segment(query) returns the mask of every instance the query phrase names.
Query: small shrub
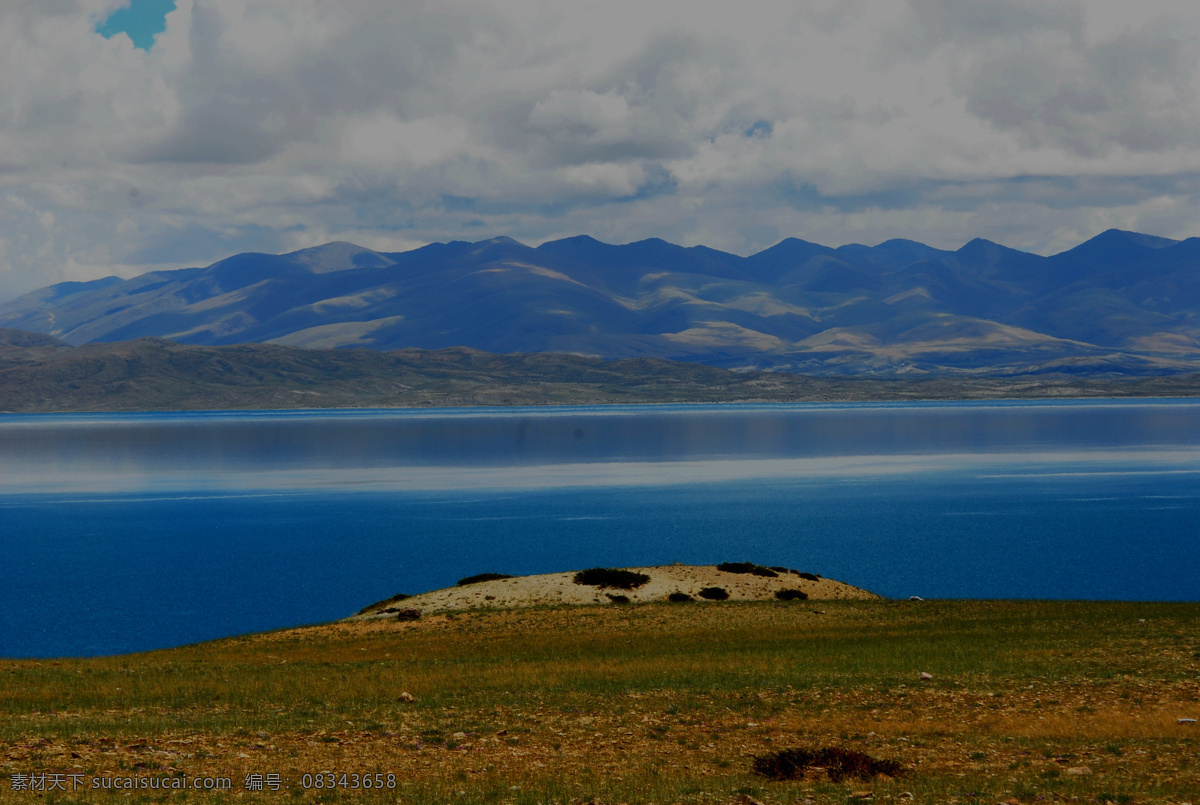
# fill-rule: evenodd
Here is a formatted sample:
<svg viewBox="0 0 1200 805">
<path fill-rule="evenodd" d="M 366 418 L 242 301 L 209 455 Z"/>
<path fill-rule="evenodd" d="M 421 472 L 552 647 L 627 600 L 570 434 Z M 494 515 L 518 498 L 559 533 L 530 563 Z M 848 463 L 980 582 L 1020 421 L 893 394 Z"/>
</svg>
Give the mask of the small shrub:
<svg viewBox="0 0 1200 805">
<path fill-rule="evenodd" d="M 601 588 L 611 588 L 627 590 L 633 590 L 646 584 L 651 579 L 647 575 L 626 570 L 613 568 L 591 568 L 576 573 L 573 580 L 576 584 Z"/>
<path fill-rule="evenodd" d="M 804 749 L 789 749 L 755 757 L 753 761 L 754 772 L 771 780 L 782 781 L 801 779 L 809 769 L 823 769 L 833 783 L 839 783 L 849 778 L 866 780 L 879 775 L 900 776 L 905 773 L 903 766 L 895 760 L 873 758 L 865 753 L 833 747 L 814 750 Z"/>
<path fill-rule="evenodd" d="M 806 572 L 797 572 L 797 575 L 804 579 L 812 581 L 819 581 L 821 577 L 817 574 Z"/>
<path fill-rule="evenodd" d="M 668 597 L 668 601 L 676 603 L 690 602 L 695 601 L 693 597 L 685 593 L 678 591 L 671 593 Z"/>
<path fill-rule="evenodd" d="M 729 595 L 728 591 L 721 587 L 707 587 L 699 591 L 698 595 L 707 600 L 723 601 L 728 599 Z"/>
<path fill-rule="evenodd" d="M 779 566 L 770 566 L 769 569 L 779 574 L 785 574 L 789 572 L 788 568 Z"/>
<path fill-rule="evenodd" d="M 399 610 L 396 614 L 396 619 L 399 621 L 415 621 L 420 619 L 421 615 L 420 610 L 413 608 Z"/>
<path fill-rule="evenodd" d="M 779 575 L 774 570 L 748 562 L 727 562 L 717 565 L 718 571 L 740 574 L 751 574 L 766 577 L 776 577 Z"/>
<path fill-rule="evenodd" d="M 369 605 L 360 610 L 357 614 L 361 615 L 387 607 L 387 605 L 405 600 L 412 596 L 401 593 Z"/>
<path fill-rule="evenodd" d="M 775 592 L 775 598 L 782 601 L 803 600 L 807 600 L 808 596 L 805 592 L 795 589 L 783 589 Z"/>
<path fill-rule="evenodd" d="M 629 604 L 631 599 L 627 596 L 619 594 L 607 593 L 606 596 L 613 604 Z"/>
<path fill-rule="evenodd" d="M 456 582 L 456 586 L 460 587 L 482 582 L 512 578 L 514 577 L 508 574 L 494 573 L 483 573 L 470 576 L 461 579 Z"/>
</svg>

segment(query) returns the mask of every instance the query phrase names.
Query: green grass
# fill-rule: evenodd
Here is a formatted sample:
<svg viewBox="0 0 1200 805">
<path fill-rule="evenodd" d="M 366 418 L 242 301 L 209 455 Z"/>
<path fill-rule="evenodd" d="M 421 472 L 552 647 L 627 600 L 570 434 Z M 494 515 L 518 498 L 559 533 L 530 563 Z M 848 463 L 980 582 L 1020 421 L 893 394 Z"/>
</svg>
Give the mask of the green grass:
<svg viewBox="0 0 1200 805">
<path fill-rule="evenodd" d="M 1048 602 L 802 602 L 492 610 L 402 624 L 391 621 L 312 627 L 218 641 L 148 654 L 106 658 L 0 662 L 0 801 L 29 801 L 7 787 L 8 774 L 80 767 L 88 774 L 232 774 L 239 788 L 245 771 L 391 770 L 400 781 L 397 791 L 353 793 L 360 800 L 420 802 L 721 802 L 742 793 L 764 802 L 844 802 L 849 792 L 872 789 L 878 802 L 907 791 L 928 802 L 1057 799 L 1082 801 L 1184 802 L 1200 788 L 1195 756 L 1197 730 L 1175 721 L 1200 714 L 1200 605 Z M 752 756 L 791 747 L 843 746 L 907 764 L 908 776 L 835 785 L 820 777 L 785 783 L 769 782 L 751 773 Z M 246 793 L 263 801 L 321 801 L 322 792 Z M 170 801 L 223 800 L 221 795 L 190 794 Z M 118 795 L 80 791 L 78 802 Z"/>
</svg>

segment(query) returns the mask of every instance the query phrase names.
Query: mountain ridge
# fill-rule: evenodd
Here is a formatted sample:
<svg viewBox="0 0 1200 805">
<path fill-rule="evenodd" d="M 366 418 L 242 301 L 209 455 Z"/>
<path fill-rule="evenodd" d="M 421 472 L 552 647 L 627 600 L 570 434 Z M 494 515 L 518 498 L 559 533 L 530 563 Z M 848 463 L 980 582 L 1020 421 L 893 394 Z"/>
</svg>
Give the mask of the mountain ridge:
<svg viewBox="0 0 1200 805">
<path fill-rule="evenodd" d="M 434 349 L 462 346 L 494 353 L 571 353 L 608 359 L 647 357 L 700 362 L 719 367 L 825 374 L 1005 374 L 1067 371 L 1082 374 L 1165 374 L 1200 370 L 1200 237 L 1179 241 L 1113 229 L 1062 253 L 1045 258 L 978 238 L 951 252 L 899 237 L 871 247 L 856 243 L 834 248 L 790 237 L 747 258 L 702 246 L 684 247 L 656 238 L 616 246 L 582 234 L 531 247 L 507 237 L 433 244 L 406 252 L 380 252 L 339 241 L 285 254 L 240 253 L 204 267 L 49 286 L 0 305 L 0 327 L 44 333 L 74 345 L 155 337 L 196 345 L 263 343 L 319 348 Z"/>
</svg>

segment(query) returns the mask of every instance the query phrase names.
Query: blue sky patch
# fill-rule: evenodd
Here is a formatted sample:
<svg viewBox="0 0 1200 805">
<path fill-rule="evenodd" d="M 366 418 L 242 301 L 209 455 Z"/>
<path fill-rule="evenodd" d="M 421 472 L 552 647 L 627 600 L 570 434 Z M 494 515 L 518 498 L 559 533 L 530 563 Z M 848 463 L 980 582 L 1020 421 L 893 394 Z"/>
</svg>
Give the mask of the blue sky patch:
<svg viewBox="0 0 1200 805">
<path fill-rule="evenodd" d="M 115 12 L 97 26 L 96 31 L 108 39 L 123 31 L 129 36 L 136 48 L 148 50 L 153 46 L 155 36 L 166 29 L 165 16 L 176 8 L 175 0 L 131 0 L 129 5 Z"/>
<path fill-rule="evenodd" d="M 743 133 L 747 137 L 758 137 L 765 138 L 770 137 L 773 132 L 773 126 L 769 121 L 763 120 L 758 120 Z"/>
</svg>

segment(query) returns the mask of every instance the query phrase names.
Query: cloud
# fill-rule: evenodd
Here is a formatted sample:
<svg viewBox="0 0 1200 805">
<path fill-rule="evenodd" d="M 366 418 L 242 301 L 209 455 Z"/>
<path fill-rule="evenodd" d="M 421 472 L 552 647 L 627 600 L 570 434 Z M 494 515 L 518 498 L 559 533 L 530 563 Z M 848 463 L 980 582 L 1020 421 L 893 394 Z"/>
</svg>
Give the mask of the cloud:
<svg viewBox="0 0 1200 805">
<path fill-rule="evenodd" d="M 467 154 L 470 144 L 469 135 L 459 120 L 451 117 L 431 117 L 410 121 L 401 120 L 386 114 L 376 114 L 366 118 L 349 120 L 343 128 L 342 145 L 336 154 L 342 162 L 349 165 L 388 169 L 389 165 L 420 169 L 443 164 L 454 157 Z"/>
<path fill-rule="evenodd" d="M 952 248 L 978 235 L 1042 253 L 1064 248 L 1112 224 L 1181 238 L 1200 230 L 1200 95 L 1200 25 L 1189 3 L 1146 0 L 1135 5 L 1067 0 L 1051 4 L 1026 0 L 750 0 L 741 4 L 617 0 L 604 4 L 562 4 L 539 0 L 392 3 L 385 0 L 179 0 L 149 51 L 94 30 L 121 0 L 13 0 L 0 6 L 0 50 L 23 69 L 0 71 L 0 297 L 61 280 L 212 262 L 236 250 L 283 250 L 330 239 L 406 245 L 507 234 L 531 243 L 584 232 L 614 242 L 656 237 L 749 253 L 790 235 L 835 244 L 905 236 Z"/>
<path fill-rule="evenodd" d="M 1160 3 L 1128 10 L 1124 24 L 1100 37 L 1088 33 L 1088 17 L 1083 6 L 1019 3 L 1003 5 L 973 1 L 920 0 L 912 27 L 925 32 L 924 38 L 909 32 L 909 38 L 939 45 L 952 69 L 956 91 L 966 100 L 966 110 L 999 130 L 1014 133 L 1024 149 L 1053 148 L 1088 159 L 1120 158 L 1123 152 L 1134 154 L 1200 146 L 1200 134 L 1189 122 L 1196 110 L 1197 49 L 1194 26 L 1169 11 L 1184 11 L 1181 5 Z M 1106 28 L 1119 21 L 1110 14 Z"/>
</svg>

